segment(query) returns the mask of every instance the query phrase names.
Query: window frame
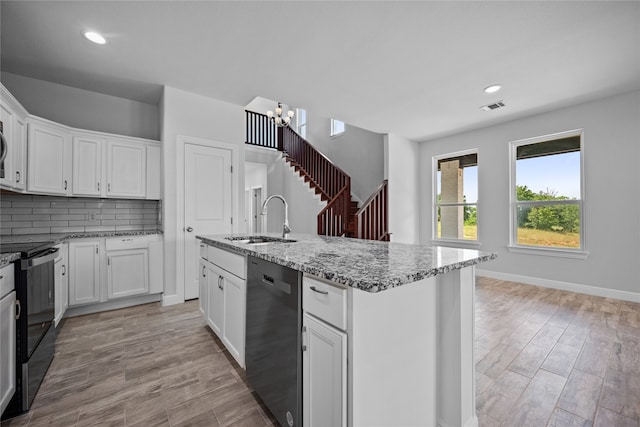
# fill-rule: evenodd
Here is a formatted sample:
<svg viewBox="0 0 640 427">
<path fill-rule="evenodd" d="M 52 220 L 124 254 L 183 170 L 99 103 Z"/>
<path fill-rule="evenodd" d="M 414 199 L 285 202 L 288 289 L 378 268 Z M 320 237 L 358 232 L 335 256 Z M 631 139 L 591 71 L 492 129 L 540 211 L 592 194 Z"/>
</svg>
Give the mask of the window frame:
<svg viewBox="0 0 640 427">
<path fill-rule="evenodd" d="M 509 142 L 509 244 L 507 248 L 509 252 L 536 255 L 553 256 L 578 259 L 584 259 L 590 254 L 586 251 L 585 226 L 585 183 L 584 160 L 585 149 L 583 128 L 566 131 L 534 137 Z M 516 177 L 517 147 L 521 146 L 551 141 L 576 136 L 580 137 L 580 200 L 521 201 L 517 200 L 516 188 L 517 184 Z M 518 206 L 527 205 L 535 206 L 540 205 L 566 205 L 569 204 L 577 204 L 580 209 L 580 248 L 569 248 L 545 246 L 522 245 L 517 242 Z"/>
<path fill-rule="evenodd" d="M 330 130 L 330 136 L 333 137 L 337 137 L 343 135 L 346 131 L 346 123 L 340 120 L 335 119 L 331 117 Z M 338 122 L 342 123 L 342 127 L 343 127 L 342 131 L 338 132 L 336 132 L 335 127 L 335 123 Z"/>
<path fill-rule="evenodd" d="M 449 245 L 475 247 L 481 246 L 480 235 L 480 199 L 481 201 L 480 192 L 479 175 L 480 167 L 480 150 L 476 148 L 469 149 L 441 155 L 432 156 L 432 238 L 431 242 L 440 245 Z M 437 176 L 438 170 L 438 162 L 443 159 L 460 157 L 474 153 L 477 157 L 478 177 L 477 188 L 478 196 L 475 203 L 446 204 L 449 206 L 464 206 L 471 205 L 476 207 L 477 229 L 476 240 L 471 240 L 452 238 L 446 238 L 438 237 L 438 206 L 438 180 Z"/>
<path fill-rule="evenodd" d="M 302 108 L 296 108 L 296 132 L 305 139 L 306 139 L 307 120 L 306 110 Z M 300 121 L 299 121 L 302 116 L 299 111 L 304 111 L 304 122 L 300 123 Z M 303 133 L 300 129 L 304 129 Z"/>
</svg>

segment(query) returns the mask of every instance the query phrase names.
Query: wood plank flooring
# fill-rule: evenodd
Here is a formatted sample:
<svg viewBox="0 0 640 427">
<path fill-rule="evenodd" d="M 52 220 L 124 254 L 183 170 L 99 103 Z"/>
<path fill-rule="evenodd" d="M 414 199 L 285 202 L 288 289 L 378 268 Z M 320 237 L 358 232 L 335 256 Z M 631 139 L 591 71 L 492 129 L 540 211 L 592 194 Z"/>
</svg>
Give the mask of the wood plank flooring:
<svg viewBox="0 0 640 427">
<path fill-rule="evenodd" d="M 68 319 L 58 336 L 56 356 L 29 413 L 2 423 L 2 427 L 80 426 L 273 426 L 276 422 L 261 405 L 244 379 L 244 374 L 201 318 L 196 300 L 181 305 L 162 307 L 158 303 Z M 590 296 L 483 278 L 478 278 L 476 293 L 476 393 L 480 426 L 517 426 L 548 427 L 575 426 L 640 427 L 640 304 Z"/>
<path fill-rule="evenodd" d="M 475 344 L 477 409 L 480 426 L 549 426 L 640 427 L 640 304 L 478 277 L 476 289 L 476 340 Z"/>
<path fill-rule="evenodd" d="M 222 344 L 206 326 L 199 311 L 197 301 L 190 301 L 184 304 L 164 307 L 157 303 L 67 319 L 58 337 L 55 357 L 29 413 L 2 423 L 2 427 L 27 426 L 31 427 L 48 426 L 64 427 L 79 426 L 236 426 L 254 427 L 275 425 L 275 420 L 261 407 L 244 379 L 243 370 L 234 362 Z"/>
</svg>

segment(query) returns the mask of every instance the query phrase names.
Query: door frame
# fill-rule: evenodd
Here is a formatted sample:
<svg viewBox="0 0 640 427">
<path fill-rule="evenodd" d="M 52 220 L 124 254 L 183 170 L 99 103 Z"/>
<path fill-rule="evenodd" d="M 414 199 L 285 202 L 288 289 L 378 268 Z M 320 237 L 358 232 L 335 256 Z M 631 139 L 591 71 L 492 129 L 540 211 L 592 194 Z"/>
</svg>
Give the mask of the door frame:
<svg viewBox="0 0 640 427">
<path fill-rule="evenodd" d="M 176 189 L 177 193 L 176 226 L 175 230 L 176 234 L 176 293 L 175 297 L 177 301 L 172 301 L 172 303 L 179 303 L 185 301 L 185 278 L 184 274 L 185 270 L 185 246 L 186 242 L 185 235 L 185 196 L 184 187 L 185 183 L 184 152 L 186 144 L 200 145 L 211 148 L 226 149 L 231 151 L 231 162 L 233 169 L 231 176 L 231 183 L 232 187 L 231 191 L 232 217 L 234 220 L 232 226 L 232 233 L 238 233 L 238 225 L 239 201 L 238 192 L 239 152 L 238 146 L 234 144 L 182 135 L 178 135 L 176 146 Z"/>
</svg>

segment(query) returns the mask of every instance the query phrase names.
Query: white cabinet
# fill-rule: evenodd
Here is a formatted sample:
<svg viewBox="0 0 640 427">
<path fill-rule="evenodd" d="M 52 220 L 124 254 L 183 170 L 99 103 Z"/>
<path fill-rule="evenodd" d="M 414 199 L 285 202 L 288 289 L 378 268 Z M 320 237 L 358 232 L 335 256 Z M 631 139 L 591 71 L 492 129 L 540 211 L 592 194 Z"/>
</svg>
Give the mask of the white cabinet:
<svg viewBox="0 0 640 427">
<path fill-rule="evenodd" d="M 346 354 L 347 338 L 346 333 L 330 326 L 305 313 L 303 317 L 303 423 L 304 427 L 346 426 L 347 368 Z"/>
<path fill-rule="evenodd" d="M 162 235 L 144 235 L 138 236 L 113 237 L 100 239 L 81 239 L 69 241 L 69 306 L 73 306 L 106 302 L 112 300 L 148 294 L 157 294 L 163 292 L 163 246 Z"/>
<path fill-rule="evenodd" d="M 199 308 L 201 313 L 206 316 L 208 304 L 208 293 L 207 270 L 207 264 L 205 260 L 201 259 L 199 261 Z"/>
<path fill-rule="evenodd" d="M 200 284 L 200 304 L 207 323 L 223 342 L 225 346 L 240 365 L 244 368 L 245 360 L 246 267 L 246 257 L 242 255 L 217 248 L 208 246 L 207 250 L 200 250 L 202 257 L 199 264 Z"/>
<path fill-rule="evenodd" d="M 54 296 L 55 306 L 54 325 L 57 326 L 64 315 L 68 306 L 68 293 L 69 289 L 68 274 L 68 247 L 66 243 L 56 245 L 59 251 L 54 263 L 55 285 L 55 298 Z"/>
<path fill-rule="evenodd" d="M 4 161 L 5 177 L 0 179 L 0 184 L 4 187 L 10 188 L 15 191 L 24 191 L 26 187 L 26 157 L 27 129 L 26 122 L 27 112 L 4 87 L 0 84 L 0 122 L 2 122 L 2 131 L 7 143 L 7 156 Z"/>
<path fill-rule="evenodd" d="M 16 324 L 15 320 L 16 310 L 16 294 L 14 290 L 14 265 L 10 264 L 0 269 L 0 343 L 2 343 L 0 350 L 0 415 L 5 409 L 15 392 L 16 380 L 15 372 L 16 356 Z"/>
<path fill-rule="evenodd" d="M 132 237 L 128 239 L 107 239 L 106 245 L 107 251 L 107 298 L 111 299 L 149 293 L 149 251 L 147 242 L 139 242 L 138 245 Z"/>
<path fill-rule="evenodd" d="M 222 269 L 212 264 L 208 264 L 207 273 L 208 292 L 207 313 L 207 323 L 216 334 L 222 340 L 224 324 L 224 302 L 223 273 Z"/>
<path fill-rule="evenodd" d="M 95 137 L 77 136 L 73 136 L 73 163 L 72 167 L 73 173 L 73 195 L 84 196 L 101 196 L 104 190 L 103 179 L 103 157 L 102 153 L 104 144 L 104 140 Z"/>
<path fill-rule="evenodd" d="M 42 119 L 31 117 L 29 121 L 28 132 L 28 170 L 27 191 L 35 193 L 42 193 L 60 195 L 71 195 L 71 136 L 67 128 Z"/>
<path fill-rule="evenodd" d="M 126 142 L 109 141 L 107 145 L 107 196 L 114 197 L 144 198 L 146 194 L 146 149 L 145 145 L 139 144 L 133 144 Z"/>
<path fill-rule="evenodd" d="M 346 288 L 305 276 L 303 280 L 303 382 L 303 423 L 304 427 L 346 426 L 347 402 L 347 335 L 345 331 L 347 327 L 347 293 Z"/>
<path fill-rule="evenodd" d="M 160 200 L 161 196 L 161 149 L 159 145 L 146 145 L 146 152 L 147 157 L 146 166 L 146 199 Z"/>
<path fill-rule="evenodd" d="M 100 241 L 90 240 L 69 241 L 69 306 L 73 306 L 91 303 L 95 303 L 100 301 Z"/>
</svg>

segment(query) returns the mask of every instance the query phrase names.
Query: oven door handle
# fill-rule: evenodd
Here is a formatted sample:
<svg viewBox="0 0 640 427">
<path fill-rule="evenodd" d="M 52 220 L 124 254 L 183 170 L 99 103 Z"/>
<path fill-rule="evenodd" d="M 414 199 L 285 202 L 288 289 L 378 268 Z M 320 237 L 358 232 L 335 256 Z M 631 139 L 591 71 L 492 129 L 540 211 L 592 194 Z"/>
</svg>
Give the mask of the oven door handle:
<svg viewBox="0 0 640 427">
<path fill-rule="evenodd" d="M 22 260 L 22 268 L 23 270 L 41 265 L 50 262 L 55 261 L 56 255 L 59 250 L 58 248 L 51 248 L 43 254 L 36 257 L 30 259 Z"/>
</svg>

